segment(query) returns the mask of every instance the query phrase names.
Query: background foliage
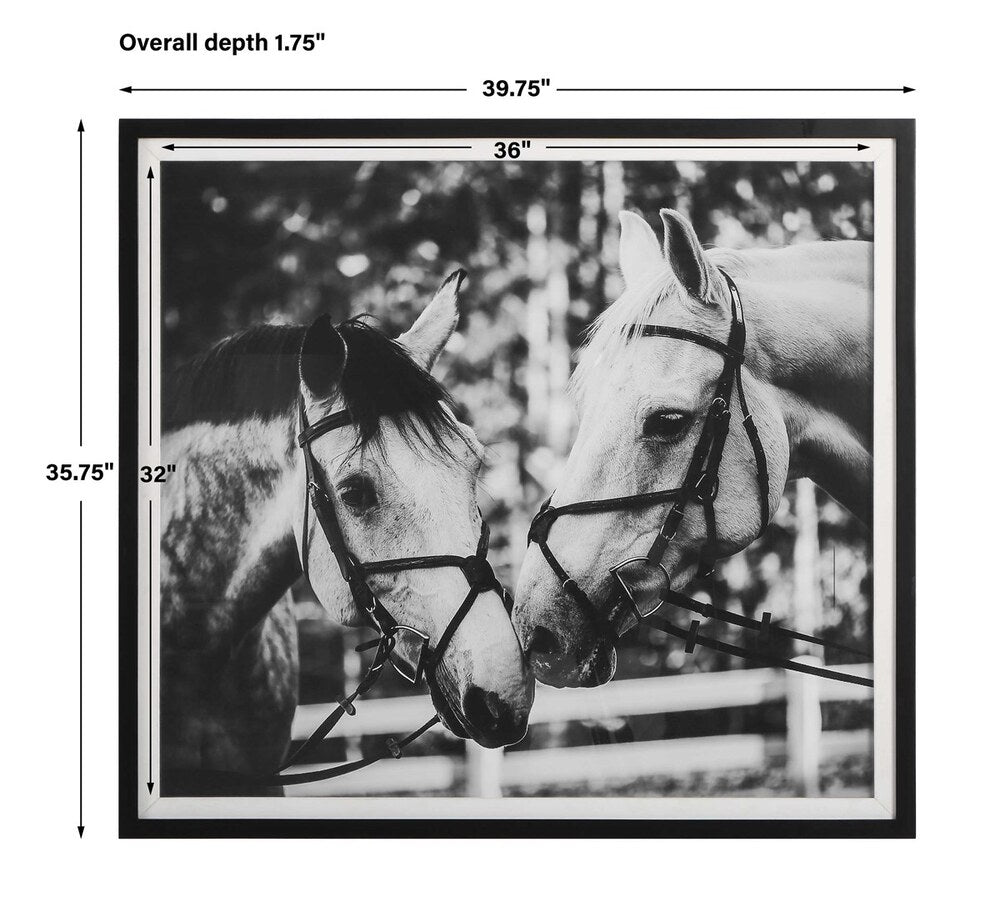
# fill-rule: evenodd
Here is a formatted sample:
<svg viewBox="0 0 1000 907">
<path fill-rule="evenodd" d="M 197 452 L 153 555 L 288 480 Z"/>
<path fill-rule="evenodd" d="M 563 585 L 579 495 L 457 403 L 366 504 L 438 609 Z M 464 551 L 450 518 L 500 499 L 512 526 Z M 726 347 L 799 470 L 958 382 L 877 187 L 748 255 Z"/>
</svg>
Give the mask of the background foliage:
<svg viewBox="0 0 1000 907">
<path fill-rule="evenodd" d="M 410 162 L 170 162 L 163 166 L 163 355 L 167 369 L 238 329 L 263 321 L 305 323 L 323 312 L 339 319 L 361 311 L 377 315 L 390 335 L 406 330 L 446 274 L 458 266 L 471 272 L 462 296 L 463 318 L 436 371 L 492 453 L 481 503 L 493 529 L 493 562 L 509 586 L 515 581 L 529 518 L 557 479 L 575 427 L 564 389 L 584 328 L 622 290 L 617 268 L 617 211 L 630 207 L 655 222 L 659 207 L 675 207 L 689 216 L 705 246 L 780 246 L 801 241 L 873 238 L 872 165 L 842 162 Z M 868 531 L 817 489 L 820 587 L 823 601 L 822 631 L 845 642 L 867 643 L 870 635 L 871 561 Z M 770 530 L 750 550 L 720 565 L 715 592 L 725 606 L 794 620 L 795 584 L 792 560 L 799 525 L 792 486 Z M 784 718 L 781 709 L 719 711 L 640 720 L 626 732 L 638 738 L 777 729 Z M 731 667 L 728 657 L 701 651 L 692 659 L 657 633 L 637 633 L 620 649 L 619 678 Z M 328 698 L 331 673 L 309 663 L 308 633 L 303 637 L 304 697 Z M 591 742 L 592 730 L 572 726 L 534 734 L 522 747 Z M 831 727 L 870 725 L 870 715 L 861 706 L 831 711 L 824 720 Z M 311 614 L 310 633 L 323 625 Z"/>
</svg>

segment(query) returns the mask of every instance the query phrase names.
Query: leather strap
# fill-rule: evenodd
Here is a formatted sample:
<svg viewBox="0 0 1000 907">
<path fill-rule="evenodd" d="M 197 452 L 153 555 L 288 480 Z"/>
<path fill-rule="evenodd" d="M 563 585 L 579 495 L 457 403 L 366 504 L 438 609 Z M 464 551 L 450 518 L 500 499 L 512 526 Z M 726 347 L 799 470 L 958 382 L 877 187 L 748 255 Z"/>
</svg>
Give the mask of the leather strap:
<svg viewBox="0 0 1000 907">
<path fill-rule="evenodd" d="M 643 618 L 643 622 L 669 635 L 686 641 L 686 651 L 691 652 L 699 645 L 711 650 L 745 659 L 770 665 L 788 670 L 861 686 L 873 688 L 875 683 L 870 679 L 783 658 L 763 652 L 729 644 L 698 633 L 699 622 L 694 620 L 688 629 L 684 629 L 656 614 Z"/>
<path fill-rule="evenodd" d="M 304 577 L 308 580 L 309 520 L 310 506 L 315 514 L 327 540 L 330 550 L 334 554 L 343 577 L 352 587 L 356 581 L 355 570 L 341 531 L 334 506 L 319 477 L 319 469 L 311 450 L 311 442 L 329 431 L 352 424 L 352 419 L 348 410 L 342 410 L 322 418 L 315 425 L 309 426 L 304 398 L 299 396 L 299 431 L 296 441 L 303 452 L 306 486 L 306 494 L 303 508 L 301 564 Z"/>
<path fill-rule="evenodd" d="M 382 751 L 377 754 L 325 769 L 274 776 L 267 781 L 268 786 L 289 786 L 327 780 L 345 775 L 359 770 L 390 757 L 400 759 L 403 750 L 441 720 L 436 715 L 423 725 L 398 741 L 390 737 L 387 741 Z"/>
<path fill-rule="evenodd" d="M 384 636 L 378 639 L 378 649 L 370 666 L 352 694 L 340 702 L 336 707 L 312 733 L 306 741 L 301 744 L 281 763 L 273 780 L 280 778 L 280 773 L 290 766 L 300 761 L 302 757 L 322 741 L 346 714 L 353 716 L 356 712 L 353 702 L 374 686 L 383 671 L 389 652 L 389 646 Z"/>
<path fill-rule="evenodd" d="M 761 536 L 766 529 L 770 518 L 769 498 L 770 494 L 770 481 L 766 457 L 761 440 L 752 415 L 747 403 L 743 385 L 742 370 L 737 372 L 736 387 L 741 410 L 744 415 L 742 423 L 755 457 L 758 483 L 758 493 L 761 512 L 760 527 L 757 537 Z"/>
<path fill-rule="evenodd" d="M 529 534 L 529 541 L 534 541 L 533 533 L 538 534 L 544 524 L 544 537 L 546 537 L 553 521 L 559 516 L 566 514 L 584 514 L 622 510 L 640 509 L 673 500 L 682 493 L 682 488 L 677 488 L 626 496 L 577 502 L 554 507 L 550 506 L 551 497 L 545 502 L 533 521 Z"/>
<path fill-rule="evenodd" d="M 741 364 L 744 359 L 743 349 L 731 343 L 724 343 L 708 336 L 700 333 L 677 327 L 654 324 L 644 324 L 639 330 L 639 336 L 678 339 L 695 343 L 713 350 L 736 364 Z"/>
<path fill-rule="evenodd" d="M 349 411 L 345 410 L 338 411 L 323 417 L 311 425 L 305 421 L 305 403 L 300 399 L 301 429 L 297 437 L 298 446 L 302 447 L 309 444 L 316 439 L 332 430 L 352 424 L 353 420 Z"/>
<path fill-rule="evenodd" d="M 770 623 L 770 613 L 765 611 L 766 619 L 760 620 L 705 603 L 679 592 L 671 590 L 662 596 L 662 600 L 666 603 L 701 615 L 707 619 L 712 619 L 773 636 L 797 640 L 817 645 L 871 660 L 872 654 L 866 651 Z"/>
</svg>

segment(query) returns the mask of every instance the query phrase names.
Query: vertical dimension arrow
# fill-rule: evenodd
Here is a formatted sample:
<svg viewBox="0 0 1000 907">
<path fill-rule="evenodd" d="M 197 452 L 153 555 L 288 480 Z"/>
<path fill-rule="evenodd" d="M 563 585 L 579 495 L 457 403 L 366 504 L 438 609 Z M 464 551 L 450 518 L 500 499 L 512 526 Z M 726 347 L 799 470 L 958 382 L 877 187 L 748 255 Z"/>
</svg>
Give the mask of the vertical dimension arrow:
<svg viewBox="0 0 1000 907">
<path fill-rule="evenodd" d="M 149 303 L 148 328 L 149 384 L 148 393 L 149 415 L 149 446 L 152 447 L 153 441 L 153 185 L 154 175 L 151 165 L 147 172 L 148 192 L 148 281 Z"/>
<path fill-rule="evenodd" d="M 83 502 L 82 499 L 79 503 L 79 800 L 78 833 L 81 839 L 84 832 L 83 807 L 83 675 Z"/>
<path fill-rule="evenodd" d="M 147 787 L 148 791 L 151 795 L 154 787 L 153 776 L 153 671 L 154 667 L 153 654 L 153 515 L 152 499 L 148 503 L 148 663 L 149 667 L 148 690 L 149 701 L 148 706 L 149 719 L 148 732 L 148 758 Z"/>
<path fill-rule="evenodd" d="M 153 507 L 151 499 L 148 504 L 148 663 L 149 667 L 148 690 L 149 699 L 148 706 L 149 723 L 148 730 L 148 769 L 146 786 L 150 796 L 154 790 L 153 771 L 153 672 L 154 668 L 153 631 Z M 154 336 L 153 323 L 153 185 L 154 175 L 151 165 L 146 174 L 148 189 L 148 290 L 149 294 L 148 329 L 148 343 L 149 369 L 148 377 L 149 433 L 148 438 L 150 448 L 153 443 L 153 340 Z"/>
<path fill-rule="evenodd" d="M 84 126 L 81 119 L 78 126 L 79 148 L 79 198 L 78 202 L 79 212 L 79 446 L 83 447 L 83 279 L 83 146 Z"/>
</svg>

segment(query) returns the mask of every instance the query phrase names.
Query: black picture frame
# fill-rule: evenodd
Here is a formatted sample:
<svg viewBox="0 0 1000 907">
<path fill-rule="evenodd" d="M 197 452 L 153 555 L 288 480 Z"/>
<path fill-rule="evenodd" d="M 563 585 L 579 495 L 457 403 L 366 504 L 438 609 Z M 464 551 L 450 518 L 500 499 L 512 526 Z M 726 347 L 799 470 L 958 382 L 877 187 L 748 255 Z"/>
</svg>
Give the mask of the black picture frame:
<svg viewBox="0 0 1000 907">
<path fill-rule="evenodd" d="M 915 123 L 912 119 L 628 120 L 535 119 L 531 120 L 203 120 L 123 119 L 119 131 L 120 454 L 119 701 L 119 835 L 124 838 L 452 837 L 751 838 L 910 838 L 915 836 L 915 429 L 914 261 Z M 137 606 L 139 520 L 138 497 L 138 433 L 139 300 L 137 152 L 140 140 L 161 136 L 189 139 L 247 138 L 352 139 L 595 137 L 620 139 L 828 139 L 883 138 L 895 141 L 895 235 L 896 529 L 895 701 L 894 705 L 896 814 L 892 819 L 490 819 L 139 819 Z"/>
</svg>

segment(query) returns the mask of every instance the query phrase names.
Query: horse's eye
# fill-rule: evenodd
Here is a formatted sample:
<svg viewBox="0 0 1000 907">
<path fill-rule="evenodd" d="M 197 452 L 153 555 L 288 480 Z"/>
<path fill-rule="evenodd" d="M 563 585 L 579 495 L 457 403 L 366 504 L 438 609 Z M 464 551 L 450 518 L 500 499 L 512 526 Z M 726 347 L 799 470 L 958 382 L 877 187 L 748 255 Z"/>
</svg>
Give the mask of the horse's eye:
<svg viewBox="0 0 1000 907">
<path fill-rule="evenodd" d="M 362 512 L 373 508 L 377 503 L 377 494 L 372 480 L 365 476 L 352 476 L 343 480 L 338 486 L 338 496 L 345 506 L 356 512 Z"/>
<path fill-rule="evenodd" d="M 660 440 L 672 440 L 677 438 L 687 429 L 691 422 L 691 416 L 686 413 L 669 410 L 658 410 L 645 418 L 642 431 L 644 437 Z"/>
</svg>

